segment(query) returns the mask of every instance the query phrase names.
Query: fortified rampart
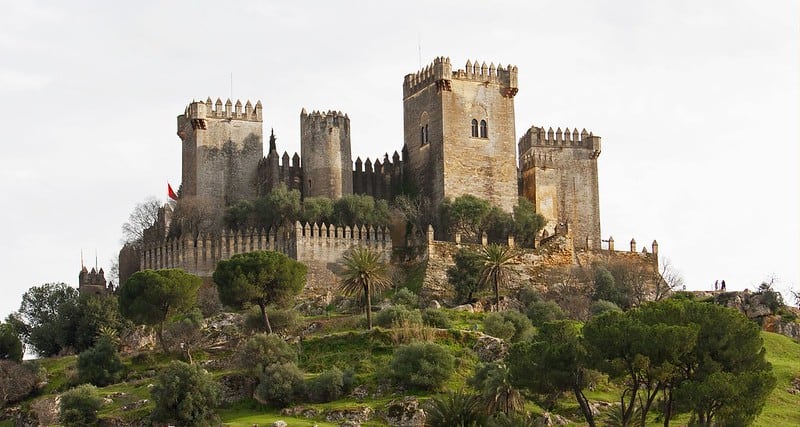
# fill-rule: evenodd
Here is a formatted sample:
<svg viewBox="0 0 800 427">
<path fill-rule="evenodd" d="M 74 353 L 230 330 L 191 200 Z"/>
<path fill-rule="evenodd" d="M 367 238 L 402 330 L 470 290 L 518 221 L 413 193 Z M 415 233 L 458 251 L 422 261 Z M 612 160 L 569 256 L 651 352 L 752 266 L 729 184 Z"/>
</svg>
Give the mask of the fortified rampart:
<svg viewBox="0 0 800 427">
<path fill-rule="evenodd" d="M 365 246 L 381 253 L 385 261 L 389 261 L 392 249 L 392 241 L 388 228 L 367 226 L 339 227 L 324 224 L 302 225 L 297 221 L 293 227 L 275 227 L 268 229 L 237 231 L 224 230 L 219 236 L 203 235 L 195 238 L 190 231 L 177 238 L 171 238 L 145 245 L 140 254 L 140 265 L 142 269 L 179 268 L 201 277 L 211 277 L 218 262 L 238 254 L 261 250 L 270 250 L 280 252 L 307 265 L 309 269 L 307 289 L 328 288 L 334 286 L 337 280 L 335 274 L 339 269 L 344 255 L 354 246 Z"/>
</svg>

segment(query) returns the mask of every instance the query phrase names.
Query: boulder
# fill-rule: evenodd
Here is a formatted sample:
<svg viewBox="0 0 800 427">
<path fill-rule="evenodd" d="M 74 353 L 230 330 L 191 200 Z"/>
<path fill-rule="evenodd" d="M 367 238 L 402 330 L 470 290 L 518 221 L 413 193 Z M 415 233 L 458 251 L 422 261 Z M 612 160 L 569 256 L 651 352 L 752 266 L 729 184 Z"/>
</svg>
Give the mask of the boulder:
<svg viewBox="0 0 800 427">
<path fill-rule="evenodd" d="M 538 426 L 546 426 L 567 425 L 571 423 L 568 419 L 556 414 L 552 414 L 546 411 L 541 417 L 537 419 L 536 424 Z"/>
<path fill-rule="evenodd" d="M 339 409 L 330 409 L 325 411 L 325 421 L 338 423 L 349 422 L 363 423 L 370 420 L 373 414 L 373 410 L 369 407 L 365 406 L 359 406 L 359 407 Z"/>
<path fill-rule="evenodd" d="M 220 403 L 226 405 L 250 398 L 252 396 L 257 384 L 256 379 L 250 376 L 238 374 L 233 374 L 221 377 L 218 382 L 220 393 Z"/>
<path fill-rule="evenodd" d="M 288 427 L 288 425 L 285 421 L 281 420 L 277 420 L 271 424 L 271 427 Z"/>
<path fill-rule="evenodd" d="M 396 399 L 388 402 L 385 408 L 384 418 L 389 425 L 395 427 L 422 427 L 425 425 L 426 415 L 420 404 L 416 397 L 408 396 L 401 399 Z"/>
<path fill-rule="evenodd" d="M 311 407 L 297 406 L 293 407 L 288 407 L 281 410 L 280 414 L 284 416 L 300 417 L 301 416 L 307 418 L 314 418 L 319 414 L 319 410 Z"/>
<path fill-rule="evenodd" d="M 487 363 L 502 359 L 508 353 L 509 345 L 502 339 L 483 334 L 480 335 L 473 347 L 473 350 L 481 361 Z"/>
</svg>

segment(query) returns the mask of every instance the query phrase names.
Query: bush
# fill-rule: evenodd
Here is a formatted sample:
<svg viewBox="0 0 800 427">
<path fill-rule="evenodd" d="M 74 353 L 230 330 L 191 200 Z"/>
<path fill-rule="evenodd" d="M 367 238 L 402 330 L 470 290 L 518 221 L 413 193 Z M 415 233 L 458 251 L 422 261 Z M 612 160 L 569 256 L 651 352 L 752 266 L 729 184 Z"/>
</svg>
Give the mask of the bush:
<svg viewBox="0 0 800 427">
<path fill-rule="evenodd" d="M 211 375 L 201 368 L 195 365 L 191 365 L 178 361 L 172 361 L 167 367 L 160 372 L 151 391 L 151 396 L 155 404 L 154 410 L 151 416 L 152 420 L 159 423 L 168 423 L 178 425 L 193 425 L 197 426 L 212 425 L 218 425 L 214 410 L 219 400 L 219 391 Z"/>
<path fill-rule="evenodd" d="M 309 381 L 307 387 L 309 397 L 311 401 L 322 403 L 333 401 L 338 399 L 343 395 L 344 389 L 344 374 L 337 368 L 335 367 L 322 373 L 315 378 Z"/>
<path fill-rule="evenodd" d="M 429 308 L 422 311 L 422 318 L 425 325 L 432 327 L 444 329 L 448 329 L 452 327 L 451 321 L 446 312 L 445 312 L 440 309 Z"/>
<path fill-rule="evenodd" d="M 81 383 L 89 383 L 102 387 L 116 382 L 120 379 L 124 366 L 120 359 L 115 346 L 108 338 L 102 338 L 91 348 L 79 354 L 77 361 L 78 379 Z"/>
<path fill-rule="evenodd" d="M 480 274 L 482 267 L 481 255 L 476 252 L 462 247 L 453 257 L 454 265 L 447 268 L 446 273 L 449 281 L 453 286 L 456 293 L 455 298 L 457 302 L 468 302 L 473 299 L 473 294 L 481 290 L 483 286 L 480 280 Z"/>
<path fill-rule="evenodd" d="M 519 292 L 517 298 L 525 307 L 528 307 L 535 302 L 542 300 L 542 298 L 538 290 L 537 290 L 532 286 L 524 286 Z"/>
<path fill-rule="evenodd" d="M 484 320 L 484 331 L 486 334 L 512 342 L 518 342 L 530 336 L 533 332 L 532 324 L 529 318 L 523 314 L 517 311 L 506 311 L 491 313 Z"/>
<path fill-rule="evenodd" d="M 590 310 L 591 314 L 593 317 L 609 311 L 616 311 L 621 312 L 622 310 L 618 305 L 610 301 L 603 300 L 599 300 L 592 303 Z"/>
<path fill-rule="evenodd" d="M 81 426 L 89 426 L 97 424 L 97 411 L 102 407 L 103 401 L 96 393 L 96 389 L 93 385 L 84 384 L 76 387 L 62 394 L 60 405 L 59 421 L 64 427 Z"/>
<path fill-rule="evenodd" d="M 0 360 L 8 360 L 18 362 L 22 361 L 23 353 L 23 348 L 22 343 L 10 324 L 4 324 L 0 323 Z"/>
<path fill-rule="evenodd" d="M 402 305 L 412 309 L 416 308 L 418 305 L 419 297 L 413 292 L 407 288 L 401 288 L 392 296 L 391 300 L 393 304 L 398 305 Z"/>
<path fill-rule="evenodd" d="M 526 314 L 534 326 L 539 327 L 548 322 L 565 319 L 567 316 L 556 302 L 552 301 L 538 301 L 531 303 Z"/>
<path fill-rule="evenodd" d="M 36 388 L 38 383 L 44 380 L 46 375 L 44 371 L 36 361 L 28 361 L 24 363 L 19 363 L 8 360 L 4 360 L 0 359 L 0 394 L 0 409 L 8 404 L 17 402 L 23 399 L 32 393 Z"/>
<path fill-rule="evenodd" d="M 436 427 L 469 426 L 480 426 L 485 425 L 486 419 L 479 396 L 474 394 L 469 393 L 463 390 L 457 391 L 450 391 L 443 395 L 433 397 L 425 404 L 426 420 L 426 426 Z"/>
<path fill-rule="evenodd" d="M 272 308 L 266 310 L 273 331 L 286 331 L 290 333 L 297 331 L 301 324 L 300 316 L 295 310 L 283 310 Z M 245 318 L 245 330 L 252 332 L 260 332 L 264 331 L 264 322 L 259 306 L 253 306 Z"/>
<path fill-rule="evenodd" d="M 396 324 L 399 324 L 405 322 L 417 324 L 423 324 L 419 310 L 410 310 L 406 307 L 401 305 L 399 306 L 393 306 L 387 307 L 378 312 L 375 317 L 375 321 L 376 325 L 386 328 L 389 328 Z"/>
<path fill-rule="evenodd" d="M 400 385 L 413 388 L 430 389 L 438 388 L 451 376 L 455 368 L 454 356 L 445 348 L 433 343 L 416 343 L 397 348 L 394 352 L 390 367 L 390 376 Z"/>
<path fill-rule="evenodd" d="M 253 375 L 258 376 L 265 371 L 267 367 L 273 364 L 293 363 L 297 364 L 297 354 L 295 349 L 276 335 L 258 334 L 248 340 L 238 351 L 237 358 L 239 367 L 247 370 Z"/>
<path fill-rule="evenodd" d="M 304 394 L 304 382 L 303 373 L 294 362 L 274 363 L 265 368 L 255 392 L 259 400 L 270 402 L 283 406 L 288 405 Z"/>
</svg>

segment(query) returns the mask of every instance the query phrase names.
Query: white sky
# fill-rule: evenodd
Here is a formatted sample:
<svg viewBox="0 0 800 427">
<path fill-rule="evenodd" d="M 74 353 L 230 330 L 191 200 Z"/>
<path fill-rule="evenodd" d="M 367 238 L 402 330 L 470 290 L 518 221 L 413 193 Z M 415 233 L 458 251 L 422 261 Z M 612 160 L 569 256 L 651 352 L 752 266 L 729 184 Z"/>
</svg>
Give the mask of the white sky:
<svg viewBox="0 0 800 427">
<path fill-rule="evenodd" d="M 175 118 L 192 99 L 229 98 L 233 73 L 233 97 L 263 100 L 265 134 L 274 126 L 280 150 L 298 151 L 300 108 L 341 110 L 351 117 L 353 155 L 373 157 L 402 148 L 402 78 L 438 56 L 449 56 L 458 69 L 469 59 L 519 66 L 519 91 L 516 101 L 517 137 L 532 125 L 586 128 L 603 137 L 603 152 L 599 160 L 602 237 L 614 236 L 620 248 L 634 236 L 640 245 L 658 239 L 661 251 L 684 275 L 689 289 L 708 289 L 716 279 L 726 279 L 729 289 L 752 288 L 773 273 L 785 285 L 798 285 L 798 128 L 800 11 L 796 1 L 554 1 L 240 2 L 53 2 L 0 0 L 0 117 L 2 153 L 0 157 L 0 267 L 4 273 L 0 317 L 18 309 L 21 295 L 31 286 L 62 281 L 76 286 L 82 248 L 90 265 L 97 251 L 100 265 L 107 268 L 120 247 L 121 227 L 134 205 L 151 195 L 164 199 L 166 182 L 180 185 L 180 147 Z"/>
</svg>

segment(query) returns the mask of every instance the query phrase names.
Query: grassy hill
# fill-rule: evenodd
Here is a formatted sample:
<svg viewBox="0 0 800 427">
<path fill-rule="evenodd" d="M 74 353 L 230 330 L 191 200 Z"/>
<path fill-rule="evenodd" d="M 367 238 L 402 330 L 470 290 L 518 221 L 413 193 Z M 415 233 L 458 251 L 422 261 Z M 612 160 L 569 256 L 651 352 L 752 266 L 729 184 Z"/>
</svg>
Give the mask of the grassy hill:
<svg viewBox="0 0 800 427">
<path fill-rule="evenodd" d="M 302 404 L 304 408 L 314 410 L 318 415 L 311 419 L 300 416 L 283 416 L 279 409 L 262 405 L 251 399 L 220 408 L 218 412 L 225 425 L 238 426 L 268 425 L 277 420 L 284 420 L 290 426 L 335 426 L 339 424 L 325 421 L 324 412 L 334 410 L 369 407 L 379 414 L 390 400 L 411 394 L 424 401 L 435 393 L 412 390 L 399 391 L 388 383 L 386 372 L 394 347 L 411 339 L 428 339 L 446 347 L 456 356 L 456 372 L 443 388 L 452 390 L 464 387 L 479 361 L 472 349 L 479 335 L 474 326 L 481 324 L 483 315 L 445 310 L 454 326 L 449 329 L 426 329 L 422 331 L 401 328 L 366 331 L 359 327 L 359 317 L 346 316 L 303 319 L 304 324 L 314 323 L 316 329 L 299 343 L 299 366 L 311 376 L 333 366 L 354 371 L 356 380 L 368 393 L 362 401 L 351 397 L 326 404 Z M 756 421 L 755 426 L 800 426 L 800 394 L 789 393 L 791 380 L 800 376 L 800 344 L 784 336 L 763 332 L 763 337 L 768 359 L 773 365 L 778 384 L 770 396 L 766 407 Z M 101 395 L 107 397 L 107 402 L 100 413 L 101 418 L 131 421 L 145 417 L 152 410 L 149 389 L 158 370 L 167 364 L 171 359 L 157 352 L 124 357 L 127 373 L 125 382 L 98 389 Z M 40 395 L 23 403 L 23 408 L 47 405 L 58 393 L 67 390 L 75 372 L 76 356 L 44 359 L 39 362 L 47 371 L 48 382 Z M 235 373 L 230 364 L 222 363 L 232 355 L 231 349 L 198 351 L 194 361 L 207 368 L 218 380 Z M 614 384 L 600 383 L 589 395 L 590 400 L 612 402 L 616 400 L 618 391 Z M 573 399 L 566 396 L 561 398 L 554 412 L 577 422 L 582 420 Z M 380 416 L 374 416 L 365 426 L 386 425 Z M 526 408 L 537 413 L 544 411 L 529 401 Z M 682 425 L 688 419 L 684 416 L 676 419 L 674 425 Z M 2 421 L 0 426 L 12 426 L 12 421 Z"/>
</svg>

